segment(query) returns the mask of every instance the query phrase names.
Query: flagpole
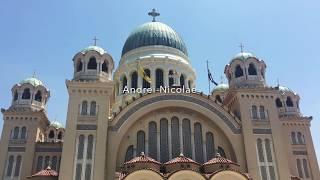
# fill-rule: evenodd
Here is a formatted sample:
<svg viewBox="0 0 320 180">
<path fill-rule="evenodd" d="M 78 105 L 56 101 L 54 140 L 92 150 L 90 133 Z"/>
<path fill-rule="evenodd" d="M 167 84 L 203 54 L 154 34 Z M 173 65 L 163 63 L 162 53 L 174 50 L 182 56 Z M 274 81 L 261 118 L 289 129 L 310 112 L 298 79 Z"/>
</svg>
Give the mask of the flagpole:
<svg viewBox="0 0 320 180">
<path fill-rule="evenodd" d="M 207 72 L 208 76 L 207 74 L 208 78 L 208 95 L 210 95 L 210 89 L 211 91 L 210 85 L 209 72 L 208 60 L 206 61 L 207 67 Z"/>
</svg>

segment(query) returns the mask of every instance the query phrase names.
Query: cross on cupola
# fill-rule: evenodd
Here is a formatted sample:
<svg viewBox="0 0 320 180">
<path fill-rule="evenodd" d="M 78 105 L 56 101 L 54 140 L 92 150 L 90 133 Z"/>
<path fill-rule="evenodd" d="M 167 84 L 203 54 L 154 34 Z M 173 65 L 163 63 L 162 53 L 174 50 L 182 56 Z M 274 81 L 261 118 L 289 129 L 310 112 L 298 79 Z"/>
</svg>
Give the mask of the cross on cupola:
<svg viewBox="0 0 320 180">
<path fill-rule="evenodd" d="M 157 11 L 153 8 L 151 12 L 148 13 L 148 15 L 153 17 L 153 18 L 152 22 L 156 22 L 155 18 L 158 16 L 160 16 L 160 13 L 156 12 Z"/>
<path fill-rule="evenodd" d="M 96 38 L 96 36 L 93 38 L 94 42 L 94 46 L 98 45 L 97 44 L 97 41 L 100 40 Z"/>
<path fill-rule="evenodd" d="M 243 53 L 244 46 L 243 43 L 239 43 L 241 44 L 239 45 L 241 53 Z"/>
</svg>

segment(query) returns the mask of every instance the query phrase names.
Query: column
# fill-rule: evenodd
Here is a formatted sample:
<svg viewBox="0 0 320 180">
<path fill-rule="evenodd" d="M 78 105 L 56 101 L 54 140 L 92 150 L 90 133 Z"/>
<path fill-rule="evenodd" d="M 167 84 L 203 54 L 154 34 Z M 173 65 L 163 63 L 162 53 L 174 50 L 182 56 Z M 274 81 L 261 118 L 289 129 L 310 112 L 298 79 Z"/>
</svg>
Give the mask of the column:
<svg viewBox="0 0 320 180">
<path fill-rule="evenodd" d="M 171 128 L 171 119 L 168 119 L 168 141 L 169 155 L 169 159 L 172 159 L 172 143 Z"/>
</svg>

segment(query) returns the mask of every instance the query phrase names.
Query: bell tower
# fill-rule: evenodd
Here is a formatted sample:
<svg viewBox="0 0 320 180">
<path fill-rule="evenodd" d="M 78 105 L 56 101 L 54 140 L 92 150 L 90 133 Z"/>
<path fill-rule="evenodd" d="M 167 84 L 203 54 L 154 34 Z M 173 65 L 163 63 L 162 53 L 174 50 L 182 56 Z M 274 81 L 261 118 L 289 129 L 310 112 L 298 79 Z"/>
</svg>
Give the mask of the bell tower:
<svg viewBox="0 0 320 180">
<path fill-rule="evenodd" d="M 68 109 L 66 125 L 66 134 L 64 140 L 64 145 L 62 155 L 62 159 L 59 179 L 84 179 L 84 177 L 97 180 L 104 176 L 105 168 L 107 135 L 109 114 L 113 97 L 113 82 L 111 78 L 112 72 L 114 67 L 114 63 L 112 58 L 105 50 L 100 47 L 96 46 L 96 37 L 95 40 L 95 45 L 87 47 L 75 55 L 73 59 L 74 65 L 74 76 L 72 80 L 67 80 L 66 84 L 69 96 Z"/>
</svg>

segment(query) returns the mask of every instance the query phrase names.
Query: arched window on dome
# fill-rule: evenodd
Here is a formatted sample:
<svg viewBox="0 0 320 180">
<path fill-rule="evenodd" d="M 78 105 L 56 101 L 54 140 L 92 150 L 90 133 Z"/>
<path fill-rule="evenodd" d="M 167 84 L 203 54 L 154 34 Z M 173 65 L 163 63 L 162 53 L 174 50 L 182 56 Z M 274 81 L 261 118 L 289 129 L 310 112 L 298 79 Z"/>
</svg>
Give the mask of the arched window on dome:
<svg viewBox="0 0 320 180">
<path fill-rule="evenodd" d="M 185 86 L 185 78 L 183 74 L 181 74 L 180 77 L 180 85 L 181 87 Z"/>
<path fill-rule="evenodd" d="M 143 88 L 150 88 L 150 82 L 146 81 L 143 77 Z M 146 76 L 150 78 L 151 77 L 150 74 L 150 70 L 149 69 L 145 69 L 144 71 Z"/>
<path fill-rule="evenodd" d="M 280 99 L 278 97 L 275 102 L 277 107 L 279 108 L 283 107 L 283 105 Z"/>
<path fill-rule="evenodd" d="M 131 75 L 131 88 L 137 89 L 138 83 L 138 75 L 136 71 L 134 71 Z"/>
<path fill-rule="evenodd" d="M 90 116 L 95 116 L 96 114 L 96 102 L 94 101 L 92 101 L 90 105 Z"/>
<path fill-rule="evenodd" d="M 126 76 L 123 76 L 122 81 L 122 90 L 121 94 L 123 94 L 123 90 L 126 88 L 127 84 L 127 80 Z"/>
<path fill-rule="evenodd" d="M 203 163 L 204 162 L 203 155 L 203 144 L 202 131 L 202 127 L 200 123 L 198 122 L 194 124 L 194 136 L 195 152 L 195 160 L 200 163 Z"/>
<path fill-rule="evenodd" d="M 157 138 L 157 126 L 156 122 L 152 121 L 150 123 L 149 121 L 148 133 L 149 131 L 148 136 L 148 152 L 150 157 L 157 160 L 157 141 L 158 143 Z"/>
<path fill-rule="evenodd" d="M 14 95 L 14 101 L 17 101 L 18 99 L 18 94 L 17 90 L 15 90 Z"/>
<path fill-rule="evenodd" d="M 58 139 L 61 140 L 62 140 L 63 134 L 63 132 L 61 130 L 58 134 Z"/>
<path fill-rule="evenodd" d="M 87 67 L 87 69 L 92 70 L 96 70 L 97 68 L 97 62 L 95 57 L 91 57 L 89 60 Z"/>
<path fill-rule="evenodd" d="M 28 88 L 24 89 L 22 96 L 22 99 L 30 99 L 31 95 L 30 90 L 31 89 Z"/>
<path fill-rule="evenodd" d="M 221 99 L 220 95 L 216 95 L 215 100 L 220 103 L 222 103 L 222 99 Z"/>
<path fill-rule="evenodd" d="M 168 120 L 164 118 L 160 120 L 160 162 L 164 163 L 165 162 L 169 161 L 169 152 L 168 129 Z"/>
<path fill-rule="evenodd" d="M 173 73 L 174 75 L 173 70 L 169 70 L 168 77 L 169 83 L 169 87 L 172 87 L 174 84 L 174 80 Z"/>
<path fill-rule="evenodd" d="M 76 66 L 76 72 L 79 72 L 83 70 L 83 64 L 81 60 L 79 59 Z"/>
<path fill-rule="evenodd" d="M 35 101 L 42 102 L 42 94 L 40 90 L 38 90 L 35 96 Z"/>
<path fill-rule="evenodd" d="M 20 131 L 19 127 L 15 127 L 13 133 L 13 139 L 18 139 L 19 135 L 19 131 Z"/>
<path fill-rule="evenodd" d="M 218 152 L 222 158 L 223 157 L 226 158 L 226 155 L 224 149 L 222 147 L 218 146 Z"/>
<path fill-rule="evenodd" d="M 293 102 L 291 98 L 291 97 L 288 96 L 286 100 L 286 106 L 289 107 L 293 107 Z"/>
<path fill-rule="evenodd" d="M 141 130 L 137 132 L 137 154 L 142 154 L 140 153 L 145 152 L 145 132 Z"/>
<path fill-rule="evenodd" d="M 171 136 L 172 142 L 171 141 L 172 150 L 172 158 L 178 157 L 180 153 L 180 134 L 179 119 L 176 117 L 172 117 L 171 122 L 171 134 L 172 138 Z"/>
<path fill-rule="evenodd" d="M 132 153 L 134 153 L 134 149 L 133 145 L 130 145 L 127 149 L 125 157 L 125 162 L 127 162 L 132 159 L 133 159 L 134 154 Z"/>
<path fill-rule="evenodd" d="M 53 139 L 55 135 L 54 131 L 52 130 L 50 130 L 49 133 L 48 138 Z"/>
<path fill-rule="evenodd" d="M 252 63 L 249 64 L 248 73 L 250 75 L 257 75 L 257 71 L 255 65 Z"/>
<path fill-rule="evenodd" d="M 163 70 L 159 69 L 156 69 L 156 88 L 158 89 L 162 86 L 164 85 L 163 78 Z"/>
<path fill-rule="evenodd" d="M 27 134 L 26 129 L 26 127 L 22 127 L 21 130 L 21 139 L 25 139 L 26 137 L 26 132 Z"/>
<path fill-rule="evenodd" d="M 237 65 L 235 69 L 235 78 L 242 77 L 243 75 L 243 70 L 240 65 Z"/>
<path fill-rule="evenodd" d="M 83 101 L 81 107 L 81 115 L 87 115 L 88 113 L 87 112 L 88 106 L 88 102 L 87 101 Z"/>
<path fill-rule="evenodd" d="M 252 112 L 252 118 L 254 119 L 258 119 L 258 117 L 257 106 L 253 105 L 251 110 Z"/>
<path fill-rule="evenodd" d="M 214 158 L 215 154 L 215 149 L 214 136 L 212 132 L 207 132 L 206 135 L 206 147 L 207 161 L 213 158 Z"/>
<path fill-rule="evenodd" d="M 106 73 L 108 73 L 108 62 L 106 61 L 104 61 L 102 65 L 102 71 Z"/>
</svg>

